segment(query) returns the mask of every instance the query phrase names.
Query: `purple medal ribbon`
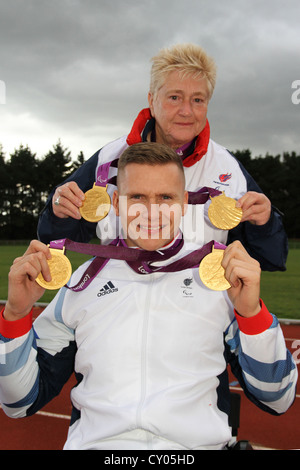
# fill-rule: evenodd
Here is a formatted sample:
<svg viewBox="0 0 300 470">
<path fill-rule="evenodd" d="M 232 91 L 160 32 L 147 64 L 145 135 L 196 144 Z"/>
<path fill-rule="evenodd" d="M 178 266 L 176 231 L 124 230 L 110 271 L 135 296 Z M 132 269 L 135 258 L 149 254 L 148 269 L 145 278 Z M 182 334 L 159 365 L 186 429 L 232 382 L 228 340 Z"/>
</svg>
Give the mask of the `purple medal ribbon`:
<svg viewBox="0 0 300 470">
<path fill-rule="evenodd" d="M 202 187 L 201 189 L 195 192 L 188 192 L 188 204 L 194 205 L 197 204 L 205 204 L 209 198 L 210 197 L 214 197 L 222 194 L 222 192 L 218 190 L 208 187 Z"/>
<path fill-rule="evenodd" d="M 97 245 L 75 242 L 68 239 L 62 239 L 50 242 L 50 248 L 63 249 L 93 256 L 95 257 L 77 284 L 71 287 L 67 285 L 65 287 L 76 292 L 84 290 L 90 284 L 94 278 L 104 267 L 110 259 L 117 259 L 126 261 L 129 266 L 136 272 L 140 274 L 148 274 L 156 272 L 174 272 L 197 267 L 201 261 L 207 254 L 211 253 L 213 247 L 217 249 L 225 249 L 226 246 L 215 241 L 211 241 L 199 249 L 192 252 L 178 260 L 175 261 L 166 266 L 153 266 L 153 262 L 162 262 L 166 261 L 177 254 L 181 249 L 183 245 L 183 238 L 179 236 L 172 246 L 164 250 L 156 251 L 149 251 L 132 248 L 126 246 L 124 241 L 117 238 L 109 245 Z"/>
<path fill-rule="evenodd" d="M 110 167 L 117 167 L 118 159 L 114 160 L 99 166 L 97 170 L 97 175 L 95 185 L 98 186 L 104 187 L 108 184 L 115 184 L 116 186 L 116 176 L 113 177 L 109 179 L 108 176 Z"/>
<path fill-rule="evenodd" d="M 186 158 L 190 152 L 189 151 L 191 146 L 194 142 L 194 140 L 193 140 L 189 142 L 180 147 L 175 150 L 178 155 L 184 160 L 185 156 Z"/>
</svg>

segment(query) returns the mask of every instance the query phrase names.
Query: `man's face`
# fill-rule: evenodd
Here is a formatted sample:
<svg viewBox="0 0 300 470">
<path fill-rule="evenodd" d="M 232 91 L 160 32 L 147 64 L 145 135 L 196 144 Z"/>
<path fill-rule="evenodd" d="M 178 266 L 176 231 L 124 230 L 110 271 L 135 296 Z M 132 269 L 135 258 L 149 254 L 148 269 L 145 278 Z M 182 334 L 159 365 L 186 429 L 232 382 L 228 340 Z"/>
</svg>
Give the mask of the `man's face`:
<svg viewBox="0 0 300 470">
<path fill-rule="evenodd" d="M 137 247 L 151 251 L 159 249 L 171 242 L 178 233 L 181 219 L 188 201 L 188 195 L 184 187 L 184 176 L 175 163 L 169 163 L 162 165 L 150 165 L 130 163 L 118 174 L 118 191 L 114 192 L 113 203 L 116 213 L 121 219 L 121 223 L 127 245 L 131 247 Z"/>
<path fill-rule="evenodd" d="M 209 102 L 209 93 L 206 79 L 196 79 L 189 76 L 182 80 L 178 71 L 170 72 L 164 84 L 155 95 L 149 92 L 148 99 L 152 116 L 156 119 L 156 140 L 157 142 L 166 144 L 175 149 L 192 141 L 204 128 L 206 123 L 208 102 Z"/>
</svg>

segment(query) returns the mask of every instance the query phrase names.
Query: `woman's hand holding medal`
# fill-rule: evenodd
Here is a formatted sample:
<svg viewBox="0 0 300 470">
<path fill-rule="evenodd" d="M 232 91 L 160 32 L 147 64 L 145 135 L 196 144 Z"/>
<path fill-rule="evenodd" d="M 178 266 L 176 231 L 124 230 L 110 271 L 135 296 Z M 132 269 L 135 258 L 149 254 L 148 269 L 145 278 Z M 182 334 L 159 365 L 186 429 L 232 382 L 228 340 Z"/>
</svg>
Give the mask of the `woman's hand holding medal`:
<svg viewBox="0 0 300 470">
<path fill-rule="evenodd" d="M 81 214 L 79 210 L 83 203 L 85 196 L 82 190 L 78 186 L 76 182 L 72 181 L 65 184 L 57 188 L 52 199 L 52 206 L 54 215 L 60 218 L 66 218 L 71 217 L 75 219 L 81 219 Z"/>
<path fill-rule="evenodd" d="M 53 212 L 57 217 L 62 218 L 72 217 L 78 220 L 82 217 L 89 222 L 98 222 L 107 216 L 111 206 L 111 202 L 109 194 L 107 192 L 107 183 L 110 182 L 109 177 L 109 171 L 111 166 L 115 166 L 119 160 L 117 159 L 98 166 L 97 175 L 96 180 L 92 187 L 84 193 L 78 186 L 76 182 L 72 181 L 65 184 L 57 188 L 52 199 Z"/>
<path fill-rule="evenodd" d="M 269 220 L 271 215 L 271 202 L 264 194 L 250 191 L 243 196 L 238 200 L 237 207 L 241 208 L 243 212 L 243 216 L 241 222 L 248 221 L 255 225 L 262 225 L 266 224 Z"/>
</svg>

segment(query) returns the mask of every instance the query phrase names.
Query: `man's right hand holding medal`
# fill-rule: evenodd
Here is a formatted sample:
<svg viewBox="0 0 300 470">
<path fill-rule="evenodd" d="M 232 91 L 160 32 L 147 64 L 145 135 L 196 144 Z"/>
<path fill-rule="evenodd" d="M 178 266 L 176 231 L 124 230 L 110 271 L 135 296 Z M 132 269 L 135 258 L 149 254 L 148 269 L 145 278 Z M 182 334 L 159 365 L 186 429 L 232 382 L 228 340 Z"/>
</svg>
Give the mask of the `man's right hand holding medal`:
<svg viewBox="0 0 300 470">
<path fill-rule="evenodd" d="M 51 281 L 51 276 L 49 266 L 47 261 L 51 258 L 50 250 L 46 245 L 37 240 L 33 240 L 22 257 L 16 258 L 9 272 L 9 277 L 8 298 L 3 315 L 6 321 L 14 321 L 24 317 L 30 312 L 35 302 L 37 302 L 43 294 L 45 290 L 35 281 L 40 272 L 47 281 Z"/>
</svg>

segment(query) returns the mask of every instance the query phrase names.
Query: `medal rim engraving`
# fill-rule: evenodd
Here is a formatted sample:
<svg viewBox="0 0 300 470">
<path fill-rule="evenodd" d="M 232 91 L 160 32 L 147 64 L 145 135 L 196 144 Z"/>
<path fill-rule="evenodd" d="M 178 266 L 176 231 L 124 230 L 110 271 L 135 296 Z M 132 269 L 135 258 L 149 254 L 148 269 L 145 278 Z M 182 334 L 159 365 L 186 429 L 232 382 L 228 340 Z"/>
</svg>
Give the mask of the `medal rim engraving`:
<svg viewBox="0 0 300 470">
<path fill-rule="evenodd" d="M 240 223 L 243 213 L 241 208 L 235 207 L 236 203 L 236 200 L 230 197 L 226 196 L 224 192 L 222 194 L 211 198 L 211 203 L 208 209 L 208 215 L 211 222 L 214 226 L 220 229 L 225 230 L 229 230 L 235 227 Z"/>
<path fill-rule="evenodd" d="M 224 250 L 218 249 L 213 248 L 212 252 L 205 256 L 201 262 L 199 266 L 199 275 L 201 280 L 205 286 L 212 290 L 218 291 L 222 291 L 226 290 L 231 287 L 229 283 L 226 279 L 224 275 L 225 271 L 221 264 L 223 258 Z M 212 278 L 211 269 L 214 268 L 214 272 L 215 276 Z"/>
<path fill-rule="evenodd" d="M 79 209 L 81 216 L 86 220 L 90 222 L 98 222 L 106 217 L 109 212 L 111 205 L 111 200 L 109 195 L 107 192 L 107 185 L 105 188 L 102 186 L 98 186 L 94 183 L 93 187 L 85 193 L 85 199 L 82 206 Z M 91 194 L 94 196 L 90 199 L 99 199 L 100 204 L 96 207 L 100 207 L 102 205 L 106 205 L 110 207 L 105 211 L 104 215 L 98 216 L 100 215 L 91 215 L 89 212 L 89 206 L 90 202 L 89 201 Z"/>
<path fill-rule="evenodd" d="M 61 266 L 60 270 L 60 276 L 54 279 L 52 278 L 50 282 L 45 281 L 45 280 L 41 272 L 36 279 L 36 282 L 42 287 L 48 290 L 55 290 L 59 289 L 65 285 L 69 280 L 71 276 L 72 272 L 72 267 L 70 262 L 66 255 L 64 254 L 64 250 L 55 249 L 53 248 L 49 248 L 52 258 L 48 261 L 49 269 L 52 276 L 51 269 L 51 265 L 54 261 L 55 265 Z"/>
</svg>

